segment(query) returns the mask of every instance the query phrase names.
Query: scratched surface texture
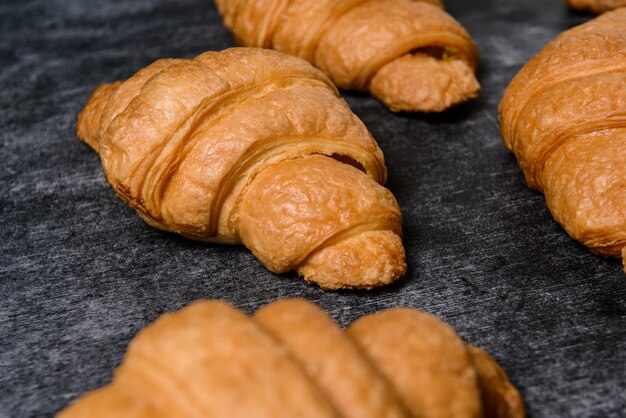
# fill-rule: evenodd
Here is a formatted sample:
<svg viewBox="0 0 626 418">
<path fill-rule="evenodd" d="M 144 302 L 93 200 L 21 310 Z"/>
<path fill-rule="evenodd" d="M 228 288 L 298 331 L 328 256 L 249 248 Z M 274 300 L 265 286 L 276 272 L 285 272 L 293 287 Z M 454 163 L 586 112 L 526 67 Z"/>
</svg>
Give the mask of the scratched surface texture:
<svg viewBox="0 0 626 418">
<path fill-rule="evenodd" d="M 601 259 L 570 239 L 550 215 L 541 195 L 528 189 L 513 157 L 502 147 L 497 124 L 497 105 L 508 82 L 525 62 L 561 31 L 591 18 L 569 12 L 559 0 L 449 0 L 448 8 L 472 33 L 483 56 L 479 76 L 484 89 L 479 100 L 438 116 L 394 115 L 367 95 L 344 94 L 351 107 L 364 121 L 384 150 L 389 171 L 388 185 L 401 204 L 409 269 L 407 276 L 395 285 L 371 292 L 327 292 L 308 285 L 293 275 L 277 276 L 267 272 L 245 248 L 202 244 L 148 227 L 106 185 L 98 157 L 75 138 L 75 117 L 97 84 L 126 77 L 160 57 L 190 57 L 207 50 L 218 50 L 235 45 L 210 0 L 5 0 L 0 3 L 0 319 L 0 417 L 49 417 L 90 389 L 106 384 L 132 336 L 160 315 L 201 298 L 222 298 L 249 312 L 280 297 L 299 296 L 317 302 L 344 326 L 363 314 L 390 307 L 410 306 L 428 310 L 453 325 L 467 342 L 484 347 L 498 359 L 524 396 L 530 417 L 626 417 L 626 280 L 617 261 Z"/>
</svg>

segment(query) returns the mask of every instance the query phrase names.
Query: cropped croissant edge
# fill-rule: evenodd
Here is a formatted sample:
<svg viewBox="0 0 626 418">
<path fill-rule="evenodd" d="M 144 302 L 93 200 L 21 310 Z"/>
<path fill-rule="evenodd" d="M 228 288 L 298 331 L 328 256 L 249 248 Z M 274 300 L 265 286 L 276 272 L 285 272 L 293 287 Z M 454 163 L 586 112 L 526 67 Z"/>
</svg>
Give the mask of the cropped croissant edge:
<svg viewBox="0 0 626 418">
<path fill-rule="evenodd" d="M 530 187 L 543 192 L 552 215 L 567 231 L 570 235 L 596 253 L 607 256 L 622 257 L 626 254 L 626 7 L 613 11 L 563 33 L 550 43 L 520 71 L 510 84 L 500 105 L 500 117 L 503 140 L 508 149 L 514 153 Z"/>
<path fill-rule="evenodd" d="M 232 31 L 240 45 L 275 49 L 305 59 L 326 73 L 341 89 L 369 91 L 393 111 L 439 112 L 455 105 L 477 97 L 480 87 L 475 75 L 478 58 L 478 51 L 467 31 L 443 9 L 443 2 L 439 0 L 416 1 L 412 0 L 297 0 L 293 1 L 275 0 L 216 0 L 217 6 L 224 18 L 225 25 Z"/>
<path fill-rule="evenodd" d="M 112 383 L 86 395 L 60 414 L 60 418 L 97 417 L 174 418 L 208 417 L 337 418 L 432 418 L 443 417 L 466 418 L 524 418 L 525 412 L 521 397 L 497 362 L 482 349 L 466 345 L 451 327 L 430 314 L 407 308 L 392 309 L 361 317 L 344 331 L 316 305 L 301 299 L 276 301 L 261 308 L 251 318 L 221 301 L 199 301 L 177 312 L 165 315 L 142 331 L 130 344 L 124 360 L 115 372 Z"/>
<path fill-rule="evenodd" d="M 586 11 L 594 13 L 601 13 L 622 7 L 626 7 L 626 0 L 566 0 L 566 2 L 571 9 L 582 11 Z"/>
</svg>

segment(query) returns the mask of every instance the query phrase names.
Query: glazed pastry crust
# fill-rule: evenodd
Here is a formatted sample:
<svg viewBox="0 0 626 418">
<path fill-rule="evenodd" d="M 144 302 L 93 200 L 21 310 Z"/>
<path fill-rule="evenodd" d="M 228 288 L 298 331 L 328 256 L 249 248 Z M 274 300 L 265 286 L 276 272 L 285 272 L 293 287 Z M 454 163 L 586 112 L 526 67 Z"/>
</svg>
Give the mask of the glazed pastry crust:
<svg viewBox="0 0 626 418">
<path fill-rule="evenodd" d="M 457 104 L 476 98 L 480 88 L 473 71 L 463 60 L 443 60 L 421 53 L 415 53 L 403 56 L 390 62 L 382 67 L 373 78 L 370 84 L 370 91 L 383 102 L 393 111 L 414 110 L 415 103 L 420 103 L 423 111 L 440 112 Z"/>
<path fill-rule="evenodd" d="M 351 325 L 346 332 L 378 367 L 406 403 L 413 416 L 427 418 L 449 417 L 464 418 L 482 418 L 482 407 L 476 372 L 464 344 L 451 327 L 429 314 L 405 308 L 385 311 L 363 317 Z"/>
<path fill-rule="evenodd" d="M 567 5 L 571 8 L 576 10 L 587 11 L 594 13 L 601 13 L 618 8 L 626 6 L 626 0 L 566 0 Z"/>
<path fill-rule="evenodd" d="M 483 351 L 474 347 L 466 347 L 453 330 L 435 317 L 415 310 L 397 309 L 364 317 L 355 322 L 345 333 L 319 308 L 307 301 L 294 299 L 275 302 L 261 309 L 251 318 L 221 301 L 199 301 L 178 312 L 165 315 L 144 330 L 132 341 L 122 364 L 115 372 L 112 383 L 81 398 L 59 414 L 60 418 L 91 418 L 108 417 L 141 418 L 259 417 L 413 418 L 479 417 L 483 410 L 485 418 L 524 418 L 524 409 L 519 395 L 497 363 Z"/>
<path fill-rule="evenodd" d="M 393 281 L 404 274 L 406 268 L 404 250 L 401 243 L 401 217 L 399 207 L 390 192 L 381 186 L 387 178 L 382 152 L 363 124 L 337 96 L 336 89 L 324 74 L 302 60 L 273 51 L 247 48 L 235 48 L 220 52 L 209 52 L 189 60 L 158 60 L 126 81 L 98 87 L 80 115 L 77 124 L 78 136 L 100 154 L 106 178 L 120 197 L 136 210 L 149 225 L 199 240 L 234 244 L 242 242 L 271 270 L 278 273 L 299 269 L 307 280 L 328 288 L 370 288 Z M 362 249 L 356 247 L 372 239 L 375 244 Z"/>
<path fill-rule="evenodd" d="M 297 0 L 288 2 L 283 0 L 256 0 L 243 2 L 236 0 L 216 0 L 218 7 L 224 18 L 225 25 L 232 31 L 240 45 L 270 48 L 303 58 L 324 71 L 341 89 L 370 91 L 393 111 L 439 112 L 451 106 L 476 97 L 480 87 L 474 75 L 478 60 L 477 49 L 464 28 L 445 12 L 441 1 L 385 0 L 374 1 L 356 0 Z M 416 75 L 406 78 L 407 73 Z M 438 75 L 441 70 L 445 77 Z"/>
<path fill-rule="evenodd" d="M 396 394 L 349 337 L 317 306 L 304 300 L 294 299 L 275 302 L 257 311 L 253 318 L 290 350 L 311 378 L 315 381 L 323 392 L 344 418 L 406 418 L 410 416 Z"/>
<path fill-rule="evenodd" d="M 403 272 L 405 255 L 400 238 L 401 215 L 393 196 L 388 190 L 378 185 L 356 168 L 323 156 L 311 156 L 284 162 L 268 167 L 253 180 L 238 206 L 238 231 L 241 238 L 263 264 L 276 273 L 298 269 L 305 279 L 319 284 L 326 288 L 343 287 L 355 287 L 370 288 L 387 283 Z"/>
<path fill-rule="evenodd" d="M 530 186 L 544 193 L 551 212 L 573 238 L 580 241 L 592 251 L 602 255 L 620 257 L 626 244 L 626 9 L 618 9 L 563 33 L 547 46 L 521 70 L 511 83 L 500 105 L 500 120 L 504 143 L 516 156 Z"/>
</svg>

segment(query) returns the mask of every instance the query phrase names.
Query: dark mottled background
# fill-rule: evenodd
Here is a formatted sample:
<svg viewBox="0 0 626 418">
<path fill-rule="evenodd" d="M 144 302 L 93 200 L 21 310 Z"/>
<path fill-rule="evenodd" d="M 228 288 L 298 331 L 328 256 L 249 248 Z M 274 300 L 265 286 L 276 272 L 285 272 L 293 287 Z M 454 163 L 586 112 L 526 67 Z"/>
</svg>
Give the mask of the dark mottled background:
<svg viewBox="0 0 626 418">
<path fill-rule="evenodd" d="M 317 302 L 344 326 L 363 314 L 394 306 L 412 306 L 430 311 L 453 325 L 467 342 L 484 347 L 498 359 L 523 394 L 531 417 L 626 417 L 626 279 L 617 260 L 604 260 L 570 239 L 550 215 L 541 195 L 528 189 L 513 157 L 503 149 L 498 130 L 497 105 L 508 82 L 523 64 L 559 32 L 590 18 L 570 13 L 558 0 L 449 0 L 449 10 L 470 30 L 483 54 L 479 76 L 484 90 L 478 101 L 437 116 L 394 115 L 369 96 L 346 93 L 345 98 L 370 129 L 385 152 L 389 173 L 388 185 L 402 206 L 409 270 L 405 280 L 374 292 L 327 292 L 308 285 L 293 275 L 277 276 L 267 272 L 245 248 L 202 244 L 150 228 L 114 194 L 104 180 L 98 157 L 75 138 L 75 117 L 97 84 L 126 77 L 160 57 L 190 57 L 207 50 L 218 50 L 235 45 L 210 0 L 5 0 L 0 3 L 0 369 L 0 417 L 49 417 L 86 391 L 107 383 L 131 338 L 154 318 L 201 298 L 222 298 L 249 312 L 280 297 L 301 296 Z"/>
</svg>

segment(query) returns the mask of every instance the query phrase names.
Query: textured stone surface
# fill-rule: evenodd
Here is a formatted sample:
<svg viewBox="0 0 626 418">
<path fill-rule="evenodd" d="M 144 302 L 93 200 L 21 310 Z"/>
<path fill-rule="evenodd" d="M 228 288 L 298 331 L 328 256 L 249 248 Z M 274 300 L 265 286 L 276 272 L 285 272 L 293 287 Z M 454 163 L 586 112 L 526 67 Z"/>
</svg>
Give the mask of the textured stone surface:
<svg viewBox="0 0 626 418">
<path fill-rule="evenodd" d="M 277 277 L 263 268 L 245 248 L 201 244 L 150 228 L 114 194 L 104 180 L 98 157 L 74 137 L 75 117 L 97 84 L 127 77 L 156 58 L 184 56 L 235 45 L 209 0 L 6 0 L 0 3 L 0 338 L 0 417 L 48 417 L 88 390 L 107 383 L 133 334 L 158 316 L 200 298 L 222 298 L 249 312 L 280 297 L 301 296 L 317 302 L 344 326 L 363 314 L 394 306 L 413 306 L 432 312 L 453 325 L 467 342 L 484 347 L 500 361 L 524 396 L 531 417 L 613 417 L 626 416 L 626 281 L 617 260 L 603 260 L 573 241 L 551 217 L 541 195 L 528 189 L 513 157 L 502 146 L 497 125 L 497 105 L 508 82 L 524 62 L 561 31 L 590 18 L 570 13 L 558 0 L 449 0 L 449 8 L 474 36 L 483 55 L 479 76 L 484 90 L 478 101 L 437 116 L 393 115 L 368 95 L 344 95 L 355 112 L 362 118 L 385 151 L 391 188 L 402 207 L 409 271 L 404 281 L 373 292 L 325 292 L 291 275 Z"/>
</svg>

